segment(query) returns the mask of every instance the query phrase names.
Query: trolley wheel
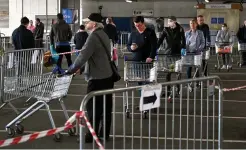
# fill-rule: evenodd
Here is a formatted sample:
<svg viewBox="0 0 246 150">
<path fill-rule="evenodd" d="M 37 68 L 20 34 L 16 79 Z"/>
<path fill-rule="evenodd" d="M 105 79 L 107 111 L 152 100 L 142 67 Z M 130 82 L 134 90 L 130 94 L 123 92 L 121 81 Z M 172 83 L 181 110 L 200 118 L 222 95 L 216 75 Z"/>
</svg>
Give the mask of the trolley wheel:
<svg viewBox="0 0 246 150">
<path fill-rule="evenodd" d="M 25 133 L 24 132 L 24 126 L 20 124 L 17 124 L 16 127 L 16 133 L 21 134 Z"/>
<path fill-rule="evenodd" d="M 11 138 L 15 136 L 15 130 L 13 128 L 9 127 L 8 129 L 7 127 L 8 137 L 12 137 Z"/>
<path fill-rule="evenodd" d="M 147 119 L 147 115 L 148 113 L 149 112 L 145 111 L 143 113 L 143 119 Z"/>
<path fill-rule="evenodd" d="M 126 117 L 129 118 L 130 118 L 130 112 L 128 110 L 126 113 Z"/>
<path fill-rule="evenodd" d="M 240 69 L 242 66 L 242 64 L 239 64 Z"/>
<path fill-rule="evenodd" d="M 56 142 L 61 142 L 62 138 L 62 136 L 59 132 L 58 134 L 55 134 L 53 140 Z"/>
<path fill-rule="evenodd" d="M 76 128 L 74 126 L 72 129 L 71 127 L 68 131 L 69 136 L 74 136 L 76 132 Z"/>
</svg>

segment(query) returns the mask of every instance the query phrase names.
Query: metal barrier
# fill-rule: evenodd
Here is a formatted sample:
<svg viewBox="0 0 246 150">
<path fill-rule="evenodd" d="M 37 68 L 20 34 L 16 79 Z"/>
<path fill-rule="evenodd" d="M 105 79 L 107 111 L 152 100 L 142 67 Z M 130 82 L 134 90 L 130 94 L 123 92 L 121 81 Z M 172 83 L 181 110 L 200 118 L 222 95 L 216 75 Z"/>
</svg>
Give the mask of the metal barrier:
<svg viewBox="0 0 246 150">
<path fill-rule="evenodd" d="M 122 57 L 126 54 L 131 54 L 131 52 L 129 52 L 126 45 L 127 45 L 129 36 L 130 36 L 130 33 L 126 32 L 122 32 L 120 38 L 120 46 L 119 50 L 120 54 Z"/>
<path fill-rule="evenodd" d="M 0 107 L 0 109 L 4 107 L 6 104 L 10 105 L 13 110 L 17 113 L 19 113 L 15 107 L 11 104 L 11 101 L 21 97 L 25 95 L 15 93 L 14 87 L 15 87 L 18 82 L 18 77 L 37 76 L 42 74 L 43 72 L 43 63 L 44 49 L 42 48 L 36 48 L 34 49 L 29 49 L 17 50 L 7 51 L 2 54 L 1 59 L 1 64 L 0 68 L 1 73 L 1 77 L 0 84 L 1 82 L 0 93 L 0 98 L 2 103 L 3 103 Z M 14 88 L 11 90 L 10 86 Z"/>
<path fill-rule="evenodd" d="M 222 131 L 223 124 L 222 120 L 223 114 L 222 112 L 223 106 L 222 107 L 223 93 L 220 78 L 216 76 L 211 76 L 209 77 L 169 82 L 160 84 L 164 93 L 164 98 L 160 98 L 161 93 L 152 93 L 157 90 L 151 85 L 131 87 L 92 92 L 86 95 L 83 100 L 80 107 L 80 111 L 85 111 L 89 101 L 94 109 L 89 111 L 93 117 L 89 119 L 98 136 L 100 129 L 103 134 L 100 133 L 103 144 L 106 149 L 166 149 L 192 149 L 190 148 L 199 149 L 221 149 L 223 140 Z M 131 109 L 132 112 L 129 120 L 126 118 L 126 114 L 124 106 L 126 99 L 122 99 L 124 94 L 128 93 L 129 97 L 133 104 L 138 102 L 140 98 L 136 96 L 139 90 L 143 90 L 143 87 L 149 89 L 149 96 L 152 95 L 156 95 L 156 101 L 159 100 L 161 107 L 154 109 L 150 109 L 148 119 L 143 119 L 143 114 L 141 113 L 133 107 Z M 171 86 L 174 93 L 176 85 L 180 86 L 179 98 L 176 93 L 173 96 L 173 103 L 167 103 L 167 90 L 168 86 Z M 88 144 L 84 144 L 84 130 L 82 126 L 80 126 L 80 149 L 90 149 L 95 148 L 94 140 L 92 145 Z M 101 123 L 101 129 L 97 126 L 95 128 L 95 114 L 98 109 L 102 110 L 101 115 L 104 117 L 97 118 L 97 124 Z M 201 84 L 200 89 L 195 86 L 192 93 L 185 87 L 198 82 Z M 110 115 L 106 120 L 106 114 L 108 115 L 111 108 L 109 104 L 110 98 L 112 94 L 112 123 L 110 120 Z M 110 138 L 109 140 L 106 134 L 106 126 L 112 125 L 112 129 L 110 133 Z M 100 95 L 102 99 L 100 106 L 98 106 L 98 101 L 97 99 Z M 156 102 L 154 101 L 147 104 L 151 106 L 154 106 Z M 215 91 L 215 85 L 218 85 L 218 91 Z M 142 95 L 148 95 L 142 91 Z M 144 104 L 144 101 L 140 106 Z"/>
</svg>

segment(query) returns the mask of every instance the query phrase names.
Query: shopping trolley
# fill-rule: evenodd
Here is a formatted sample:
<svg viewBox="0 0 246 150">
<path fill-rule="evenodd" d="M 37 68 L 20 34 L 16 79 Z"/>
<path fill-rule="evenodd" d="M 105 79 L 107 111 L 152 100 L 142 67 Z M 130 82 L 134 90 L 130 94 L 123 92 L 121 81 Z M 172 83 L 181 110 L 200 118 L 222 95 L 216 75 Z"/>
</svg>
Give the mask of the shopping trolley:
<svg viewBox="0 0 246 150">
<path fill-rule="evenodd" d="M 157 62 L 158 80 L 163 78 L 164 77 L 163 74 L 166 74 L 171 76 L 172 74 L 176 74 L 177 78 L 177 80 L 180 80 L 181 78 L 182 65 L 181 62 L 181 55 L 173 55 L 163 54 L 159 53 L 157 56 Z M 172 100 L 172 90 L 168 91 L 169 95 L 168 96 L 168 102 L 171 102 Z M 177 93 L 179 93 L 180 88 L 178 85 L 176 88 Z"/>
<path fill-rule="evenodd" d="M 118 52 L 119 54 L 118 55 L 122 57 L 125 57 L 123 56 L 128 55 L 132 53 L 128 51 L 127 46 L 128 41 L 130 34 L 129 32 L 121 32 L 120 41 L 120 47 Z"/>
<path fill-rule="evenodd" d="M 142 62 L 138 62 L 130 60 L 125 60 L 124 73 L 124 80 L 126 83 L 126 87 L 130 87 L 130 83 L 138 83 L 138 85 L 143 85 L 157 82 L 157 67 L 156 62 L 150 63 Z M 123 96 L 125 104 L 125 111 L 128 119 L 130 116 L 130 112 L 128 98 L 128 93 L 126 92 Z M 147 118 L 147 111 L 144 111 L 143 114 L 144 114 L 143 117 L 146 118 Z"/>
<path fill-rule="evenodd" d="M 193 78 L 196 78 L 196 75 L 201 71 L 202 63 L 202 59 L 203 55 L 202 51 L 201 53 L 188 53 L 187 51 L 186 55 L 185 55 L 181 57 L 181 61 L 182 67 L 193 67 L 195 68 L 195 72 L 193 76 Z M 192 84 L 189 84 L 188 87 L 190 92 L 192 92 L 193 88 L 192 90 Z"/>
<path fill-rule="evenodd" d="M 238 41 L 238 50 L 240 55 L 240 59 L 238 63 L 237 61 L 237 65 L 240 67 L 242 67 L 243 64 L 246 63 L 246 61 L 245 63 L 243 59 L 242 56 L 243 58 L 243 53 L 246 53 L 246 43 L 239 43 Z"/>
<path fill-rule="evenodd" d="M 48 73 L 37 76 L 12 77 L 7 77 L 4 79 L 8 82 L 5 82 L 4 88 L 4 92 L 13 94 L 14 92 L 17 96 L 19 94 L 25 96 L 31 97 L 37 99 L 37 101 L 28 108 L 9 123 L 6 126 L 6 132 L 7 130 L 9 136 L 11 137 L 15 136 L 15 133 L 20 134 L 24 133 L 24 126 L 21 125 L 22 122 L 30 116 L 36 112 L 44 106 L 45 106 L 46 109 L 52 126 L 52 128 L 56 128 L 51 112 L 49 108 L 49 102 L 53 100 L 58 99 L 60 103 L 64 113 L 66 121 L 69 117 L 67 111 L 63 102 L 62 98 L 67 95 L 68 90 L 72 80 L 72 75 L 60 77 L 55 76 L 53 73 Z M 57 133 L 54 137 L 55 142 L 56 141 L 60 141 L 61 139 L 61 135 Z M 73 128 L 69 130 L 68 131 L 69 135 L 71 135 L 71 136 L 75 134 L 75 129 Z M 13 126 L 14 124 L 15 128 L 14 130 Z"/>
<path fill-rule="evenodd" d="M 229 59 L 226 61 L 230 61 L 231 63 L 231 65 L 233 61 L 231 56 L 233 48 L 233 43 L 231 42 L 215 42 L 215 46 L 217 58 L 217 65 L 215 65 L 215 69 L 218 69 L 220 71 L 221 68 L 220 61 L 219 57 L 223 55 L 224 54 L 228 55 Z M 232 67 L 228 65 L 227 67 L 227 71 L 229 71 L 231 69 L 232 71 Z M 230 63 L 228 62 L 227 62 L 228 64 Z"/>
</svg>

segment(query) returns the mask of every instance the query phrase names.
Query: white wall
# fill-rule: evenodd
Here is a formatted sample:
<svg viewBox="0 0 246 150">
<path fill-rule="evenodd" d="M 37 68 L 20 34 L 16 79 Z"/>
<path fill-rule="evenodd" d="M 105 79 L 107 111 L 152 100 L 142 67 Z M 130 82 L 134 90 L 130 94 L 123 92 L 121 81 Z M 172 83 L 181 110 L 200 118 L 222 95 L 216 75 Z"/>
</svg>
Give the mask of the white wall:
<svg viewBox="0 0 246 150">
<path fill-rule="evenodd" d="M 22 4 L 21 6 L 22 0 L 9 0 L 9 28 L 4 28 L 0 29 L 1 32 L 7 34 L 5 35 L 10 36 L 15 28 L 17 28 L 20 24 L 20 20 L 22 16 Z M 32 20 L 35 20 L 35 15 L 45 15 L 46 13 L 46 0 L 23 0 L 24 6 L 23 12 L 24 16 L 25 16 Z M 48 15 L 56 15 L 57 13 L 57 0 L 47 0 L 48 2 Z"/>
</svg>

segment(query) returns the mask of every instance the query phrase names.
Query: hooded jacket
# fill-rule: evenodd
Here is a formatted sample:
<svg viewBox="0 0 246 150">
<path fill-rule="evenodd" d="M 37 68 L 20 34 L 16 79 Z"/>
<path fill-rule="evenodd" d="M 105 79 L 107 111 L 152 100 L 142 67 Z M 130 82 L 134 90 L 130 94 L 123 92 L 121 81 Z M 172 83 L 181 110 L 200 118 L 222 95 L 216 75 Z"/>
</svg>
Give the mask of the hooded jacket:
<svg viewBox="0 0 246 150">
<path fill-rule="evenodd" d="M 181 53 L 181 49 L 186 47 L 185 35 L 184 30 L 178 23 L 176 23 L 176 27 L 173 29 L 169 27 L 165 27 L 161 34 L 161 35 L 158 41 L 157 48 L 159 48 L 164 42 L 164 54 L 176 55 L 180 55 Z"/>
<path fill-rule="evenodd" d="M 52 45 L 56 44 L 57 46 L 60 45 L 58 46 L 65 45 L 69 45 L 69 43 L 71 40 L 72 36 L 72 32 L 70 27 L 69 24 L 68 24 L 63 20 L 58 20 L 57 23 L 52 26 L 50 34 L 50 39 L 51 45 Z"/>
</svg>

